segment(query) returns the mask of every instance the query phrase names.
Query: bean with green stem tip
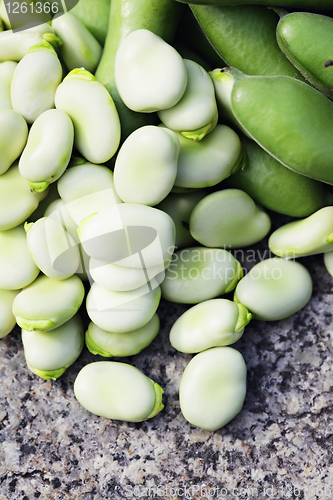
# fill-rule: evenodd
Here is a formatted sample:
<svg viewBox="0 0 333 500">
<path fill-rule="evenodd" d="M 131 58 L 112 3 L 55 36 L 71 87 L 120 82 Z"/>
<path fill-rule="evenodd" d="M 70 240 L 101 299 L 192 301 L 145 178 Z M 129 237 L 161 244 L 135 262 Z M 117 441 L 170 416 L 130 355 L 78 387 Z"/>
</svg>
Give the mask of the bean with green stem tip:
<svg viewBox="0 0 333 500">
<path fill-rule="evenodd" d="M 184 353 L 197 353 L 213 347 L 224 346 L 230 345 L 238 341 L 243 335 L 245 326 L 250 322 L 252 316 L 247 309 L 242 304 L 238 304 L 226 299 L 213 299 L 198 304 L 181 315 L 171 328 L 170 335 L 170 344 L 177 350 Z"/>
<path fill-rule="evenodd" d="M 73 276 L 66 280 L 59 281 L 43 275 L 40 275 L 34 282 L 18 294 L 13 303 L 13 312 L 20 327 L 30 332 L 37 330 L 49 331 L 59 327 L 71 319 L 78 311 L 84 299 L 84 287 L 81 281 L 77 276 Z"/>
<path fill-rule="evenodd" d="M 185 93 L 178 103 L 169 109 L 159 111 L 158 115 L 163 124 L 170 129 L 178 132 L 186 138 L 198 141 L 202 140 L 206 135 L 214 129 L 217 123 L 218 115 L 214 87 L 208 74 L 201 66 L 194 62 L 189 60 L 184 60 L 188 74 L 188 83 Z"/>
<path fill-rule="evenodd" d="M 0 109 L 0 175 L 4 174 L 11 166 L 22 152 L 26 144 L 28 137 L 28 129 L 27 124 L 22 115 L 11 109 Z"/>
<path fill-rule="evenodd" d="M 74 125 L 75 139 L 75 146 L 82 155 L 90 162 L 100 164 L 105 162 L 112 158 L 118 148 L 120 140 L 120 123 L 117 111 L 112 98 L 102 84 L 100 84 L 92 74 L 82 68 L 71 71 L 57 89 L 55 97 L 55 102 L 56 108 L 61 110 L 68 114 L 72 120 Z"/>
<path fill-rule="evenodd" d="M 294 261 L 289 261 L 278 258 L 273 258 L 262 261 L 254 266 L 251 270 L 238 284 L 235 291 L 234 300 L 244 305 L 251 312 L 254 319 L 265 321 L 277 321 L 288 317 L 297 312 L 305 306 L 311 298 L 312 290 L 312 281 L 309 273 L 305 267 L 299 263 Z"/>
<path fill-rule="evenodd" d="M 118 333 L 104 331 L 92 322 L 90 323 L 87 331 L 85 337 L 87 347 L 91 353 L 105 357 L 124 357 L 136 355 L 148 346 L 158 334 L 160 325 L 158 315 L 155 313 L 151 320 L 147 324 L 140 328 L 129 332 Z"/>
<path fill-rule="evenodd" d="M 6 337 L 12 331 L 16 324 L 16 319 L 12 311 L 13 302 L 16 296 L 18 295 L 19 291 L 0 290 L 0 339 Z"/>
<path fill-rule="evenodd" d="M 86 365 L 79 373 L 74 384 L 74 389 L 75 397 L 83 407 L 92 413 L 105 418 L 130 422 L 140 422 L 153 417 L 163 409 L 162 399 L 163 389 L 156 383 L 143 374 L 140 370 L 130 365 L 123 363 L 107 361 L 101 361 Z"/>
<path fill-rule="evenodd" d="M 179 393 L 180 407 L 184 417 L 193 425 L 209 431 L 214 431 L 226 425 L 241 411 L 246 395 L 246 388 L 247 368 L 242 355 L 235 349 L 228 347 L 215 347 L 197 354 L 188 364 L 182 376 Z"/>
<path fill-rule="evenodd" d="M 7 31 L 0 33 L 0 61 L 14 61 L 19 62 L 28 52 L 30 48 L 46 40 L 56 48 L 60 46 L 61 42 L 59 38 L 55 34 L 53 29 L 49 25 L 44 23 L 19 32 Z"/>
<path fill-rule="evenodd" d="M 27 331 L 22 328 L 22 339 L 25 357 L 28 367 L 33 373 L 46 380 L 56 380 L 74 363 L 79 356 L 84 345 L 84 332 L 82 322 L 78 314 L 67 322 L 51 331 Z"/>
</svg>

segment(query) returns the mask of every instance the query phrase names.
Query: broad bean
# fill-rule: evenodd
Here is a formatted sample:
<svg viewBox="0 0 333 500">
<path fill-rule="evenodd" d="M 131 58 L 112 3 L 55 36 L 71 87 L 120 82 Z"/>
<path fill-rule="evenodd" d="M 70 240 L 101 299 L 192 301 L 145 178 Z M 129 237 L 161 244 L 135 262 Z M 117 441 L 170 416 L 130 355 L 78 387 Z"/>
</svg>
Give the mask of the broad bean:
<svg viewBox="0 0 333 500">
<path fill-rule="evenodd" d="M 22 115 L 11 109 L 0 109 L 0 175 L 4 174 L 10 167 L 22 152 L 26 144 L 28 136 L 28 129 L 27 124 Z"/>
<path fill-rule="evenodd" d="M 16 324 L 16 320 L 13 314 L 12 309 L 13 302 L 19 291 L 0 290 L 0 339 L 5 337 L 12 331 Z"/>
<path fill-rule="evenodd" d="M 12 77 L 17 65 L 17 63 L 13 61 L 7 61 L 0 64 L 0 109 L 12 109 L 11 97 L 10 96 L 10 90 Z"/>
</svg>

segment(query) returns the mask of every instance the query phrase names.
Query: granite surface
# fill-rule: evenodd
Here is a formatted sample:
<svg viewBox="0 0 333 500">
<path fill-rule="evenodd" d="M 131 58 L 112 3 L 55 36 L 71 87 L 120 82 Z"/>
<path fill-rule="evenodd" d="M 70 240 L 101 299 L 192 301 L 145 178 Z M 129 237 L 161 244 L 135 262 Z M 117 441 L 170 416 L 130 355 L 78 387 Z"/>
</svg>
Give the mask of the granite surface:
<svg viewBox="0 0 333 500">
<path fill-rule="evenodd" d="M 182 372 L 192 356 L 178 353 L 169 345 L 168 336 L 171 325 L 186 307 L 164 302 L 160 306 L 161 332 L 150 347 L 137 356 L 123 360 L 136 366 L 165 389 L 165 409 L 152 420 L 136 424 L 108 420 L 93 415 L 80 406 L 73 394 L 73 383 L 78 372 L 87 363 L 99 359 L 85 350 L 78 361 L 57 381 L 45 381 L 32 374 L 26 366 L 18 328 L 0 344 L 0 500 L 67 499 L 85 500 L 134 498 L 196 499 L 207 498 L 230 499 L 331 499 L 333 495 L 333 436 L 332 407 L 333 401 L 332 320 L 333 278 L 326 273 L 321 256 L 301 259 L 311 273 L 314 284 L 313 298 L 304 309 L 289 319 L 272 323 L 252 321 L 241 340 L 234 346 L 242 352 L 248 367 L 248 390 L 244 407 L 240 414 L 224 428 L 215 432 L 203 431 L 187 423 L 180 412 L 177 392 Z"/>
</svg>

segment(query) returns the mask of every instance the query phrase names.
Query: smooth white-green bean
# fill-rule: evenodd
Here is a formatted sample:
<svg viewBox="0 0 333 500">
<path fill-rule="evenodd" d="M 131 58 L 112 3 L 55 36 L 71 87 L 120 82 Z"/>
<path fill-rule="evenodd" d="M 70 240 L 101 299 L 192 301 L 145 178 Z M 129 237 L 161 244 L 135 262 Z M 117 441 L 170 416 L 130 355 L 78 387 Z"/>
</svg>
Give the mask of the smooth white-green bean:
<svg viewBox="0 0 333 500">
<path fill-rule="evenodd" d="M 55 35 L 54 31 L 50 25 L 45 23 L 22 31 L 14 32 L 11 30 L 0 32 L 0 62 L 5 61 L 14 61 L 19 62 L 28 52 L 30 48 L 42 42 L 46 39 L 56 47 L 61 44 L 60 40 Z M 2 8 L 0 2 L 0 9 Z"/>
<path fill-rule="evenodd" d="M 157 314 L 154 315 L 151 320 L 144 326 L 134 331 L 119 333 L 104 331 L 92 322 L 90 323 L 87 331 L 85 337 L 86 344 L 89 351 L 96 355 L 100 355 L 104 357 L 121 357 L 132 356 L 139 353 L 151 343 L 158 334 L 160 325 L 159 319 Z"/>
<path fill-rule="evenodd" d="M 305 219 L 292 222 L 283 226 L 278 229 L 270 236 L 269 243 L 270 250 L 275 254 L 281 257 L 300 257 L 333 251 L 333 206 L 328 206 L 321 209 Z"/>
<path fill-rule="evenodd" d="M 23 225 L 22 225 L 6 231 L 0 232 L 0 289 L 7 290 L 17 290 L 26 287 L 36 279 L 39 273 L 39 269 L 34 262 L 29 253 L 25 231 Z"/>
<path fill-rule="evenodd" d="M 243 191 L 236 189 L 227 189 L 210 194 L 197 204 L 192 213 L 190 220 L 190 231 L 193 238 L 203 245 L 209 247 L 241 248 L 251 245 L 260 241 L 268 234 L 271 224 L 270 218 L 266 212 L 256 205 L 250 196 Z"/>
<path fill-rule="evenodd" d="M 19 172 L 18 165 L 15 163 L 8 171 L 0 176 L 0 231 L 4 231 L 15 227 L 26 221 L 31 214 L 36 210 L 40 201 L 44 199 L 47 194 L 47 190 L 41 193 L 32 193 L 26 181 L 22 177 Z"/>
<path fill-rule="evenodd" d="M 169 108 L 177 104 L 184 94 L 187 84 L 187 71 L 183 60 L 176 50 L 168 44 L 160 37 L 145 29 L 140 29 L 131 33 L 122 41 L 117 52 L 115 62 L 115 81 L 121 98 L 129 109 L 139 112 L 153 112 Z"/>
<path fill-rule="evenodd" d="M 87 296 L 86 306 L 89 317 L 100 328 L 109 332 L 122 333 L 131 331 L 142 327 L 150 321 L 156 311 L 160 301 L 161 295 L 160 287 L 152 280 L 151 286 L 145 285 L 132 291 L 122 292 L 116 292 L 107 290 L 96 283 L 93 284 Z"/>
<path fill-rule="evenodd" d="M 79 373 L 74 384 L 74 390 L 75 396 L 81 405 L 92 413 L 109 419 L 122 420 L 129 422 L 138 422 L 146 420 L 153 417 L 163 409 L 162 399 L 163 389 L 156 383 L 143 374 L 140 370 L 130 365 L 124 363 L 108 361 L 102 361 L 86 365 Z"/>
<path fill-rule="evenodd" d="M 232 291 L 243 275 L 243 271 L 239 262 L 228 252 L 222 249 L 213 249 L 198 247 L 195 247 L 181 250 L 175 253 L 171 263 L 166 272 L 165 279 L 161 285 L 162 295 L 165 299 L 174 302 L 193 304 L 205 301 L 219 296 Z"/>
<path fill-rule="evenodd" d="M 11 98 L 13 109 L 21 114 L 29 124 L 33 123 L 44 111 L 54 108 L 55 92 L 61 81 L 62 77 L 62 67 L 57 55 L 51 44 L 47 42 L 43 42 L 33 46 L 18 64 L 13 76 L 11 87 Z"/>
<path fill-rule="evenodd" d="M 253 267 L 249 273 L 238 284 L 235 291 L 234 300 L 242 304 L 249 309 L 255 319 L 266 321 L 274 321 L 286 318 L 303 308 L 311 298 L 312 290 L 312 282 L 310 274 L 305 267 L 297 262 L 285 260 L 278 258 L 273 258 L 262 261 Z"/>
<path fill-rule="evenodd" d="M 11 97 L 10 96 L 11 81 L 15 70 L 17 65 L 17 63 L 13 61 L 7 61 L 0 64 L 0 109 L 12 109 Z"/>
<path fill-rule="evenodd" d="M 55 97 L 55 102 L 56 108 L 61 110 L 68 114 L 73 121 L 75 133 L 75 145 L 78 151 L 90 162 L 100 164 L 110 160 L 117 151 L 120 141 L 120 120 L 114 103 L 110 95 L 104 86 L 98 82 L 92 74 L 82 68 L 71 71 L 58 88 Z"/>
<path fill-rule="evenodd" d="M 324 253 L 324 263 L 327 270 L 332 277 L 333 275 L 333 251 L 328 252 Z"/>
<path fill-rule="evenodd" d="M 5 337 L 12 331 L 16 324 L 16 320 L 14 315 L 12 309 L 13 302 L 19 291 L 2 290 L 0 288 L 0 339 Z"/>
<path fill-rule="evenodd" d="M 127 203 L 137 203 L 152 206 L 156 205 L 162 201 L 170 192 L 174 184 L 177 173 L 177 165 L 180 148 L 179 141 L 176 135 L 173 131 L 167 129 L 154 126 L 145 126 L 136 130 L 126 139 L 119 152 L 115 163 L 114 178 L 115 186 L 117 193 L 122 200 Z"/>
<path fill-rule="evenodd" d="M 197 353 L 212 347 L 223 346 L 228 346 L 238 341 L 243 335 L 245 326 L 249 323 L 252 317 L 246 307 L 226 299 L 213 299 L 198 304 L 190 309 L 180 316 L 171 329 L 170 334 L 170 343 L 176 350 L 186 353 Z"/>
<path fill-rule="evenodd" d="M 87 70 L 93 73 L 96 69 L 102 53 L 102 48 L 100 44 L 85 26 L 76 17 L 69 13 L 66 13 L 59 16 L 55 16 L 52 21 L 52 26 L 57 36 L 61 39 L 62 43 L 60 49 L 60 53 L 69 71 L 74 69 L 83 67 Z"/>
<path fill-rule="evenodd" d="M 79 356 L 84 345 L 84 332 L 82 322 L 78 314 L 66 323 L 51 331 L 27 331 L 22 328 L 22 339 L 25 357 L 28 367 L 33 373 L 46 380 L 51 379 L 55 380 L 61 376 L 76 360 Z"/>
<path fill-rule="evenodd" d="M 13 312 L 20 327 L 28 331 L 42 330 L 45 331 L 54 330 L 68 321 L 77 313 L 83 301 L 85 292 L 84 287 L 81 281 L 77 276 L 73 276 L 66 280 L 55 280 L 41 274 L 34 282 L 18 294 L 13 303 Z"/>
<path fill-rule="evenodd" d="M 214 431 L 226 425 L 241 411 L 246 394 L 246 386 L 247 368 L 242 355 L 235 349 L 228 347 L 217 347 L 203 351 L 196 355 L 188 364 L 182 376 L 179 393 L 181 410 L 186 420 L 196 426 L 209 431 Z"/>
<path fill-rule="evenodd" d="M 26 144 L 28 136 L 28 126 L 22 115 L 11 109 L 0 109 L 0 175 L 5 173 L 22 152 Z"/>
<path fill-rule="evenodd" d="M 28 138 L 28 142 L 23 152 L 19 162 L 19 167 L 20 173 L 27 181 L 30 187 L 34 191 L 44 191 L 49 185 L 59 179 L 65 171 L 69 163 L 72 152 L 74 140 L 74 129 L 71 121 L 67 114 L 59 110 L 51 109 L 41 114 L 32 125 Z"/>
<path fill-rule="evenodd" d="M 178 103 L 170 109 L 166 109 L 158 112 L 158 116 L 165 126 L 171 129 L 179 132 L 186 138 L 198 141 L 203 139 L 206 135 L 214 129 L 217 123 L 218 114 L 214 88 L 213 84 L 207 72 L 198 64 L 193 61 L 185 59 L 184 60 L 188 74 L 188 84 L 184 95 Z"/>
<path fill-rule="evenodd" d="M 35 222 L 25 226 L 27 234 L 27 244 L 31 257 L 40 270 L 48 277 L 58 280 L 63 280 L 68 278 L 75 274 L 80 264 L 80 254 L 79 249 L 76 243 L 69 233 L 65 230 L 60 222 L 51 217 L 44 217 Z"/>
</svg>

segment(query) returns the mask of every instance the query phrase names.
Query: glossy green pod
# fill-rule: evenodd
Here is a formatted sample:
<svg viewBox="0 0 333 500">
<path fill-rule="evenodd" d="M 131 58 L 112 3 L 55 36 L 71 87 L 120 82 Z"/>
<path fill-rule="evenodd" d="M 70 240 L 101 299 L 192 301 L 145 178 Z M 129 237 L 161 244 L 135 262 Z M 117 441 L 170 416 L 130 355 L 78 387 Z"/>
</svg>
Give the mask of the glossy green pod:
<svg viewBox="0 0 333 500">
<path fill-rule="evenodd" d="M 60 54 L 68 70 L 70 71 L 77 68 L 83 67 L 90 72 L 94 72 L 96 69 L 100 59 L 102 51 L 102 47 L 92 34 L 88 30 L 72 13 L 66 13 L 54 18 L 53 17 L 52 26 L 57 36 L 61 39 L 62 43 L 59 49 Z"/>
<path fill-rule="evenodd" d="M 80 20 L 83 24 L 99 42 L 103 46 L 107 35 L 109 20 L 110 10 L 110 0 L 94 0 L 93 3 L 89 0 L 80 0 L 74 8 L 70 10 L 70 13 Z"/>
<path fill-rule="evenodd" d="M 279 0 L 278 2 L 275 0 L 177 0 L 184 3 L 207 5 L 243 5 L 252 4 L 266 5 L 266 6 L 270 5 L 274 6 L 278 5 L 284 7 L 300 7 L 306 9 L 312 9 L 316 10 L 327 9 L 332 10 L 333 6 L 331 0 Z"/>
<path fill-rule="evenodd" d="M 299 72 L 288 60 L 280 50 L 276 38 L 276 28 L 278 21 L 278 17 L 276 13 L 264 6 L 245 5 L 227 6 L 199 5 L 191 5 L 192 11 L 211 44 L 228 66 L 234 67 L 247 74 L 268 76 L 283 75 L 294 77 L 300 77 Z"/>
<path fill-rule="evenodd" d="M 50 109 L 39 115 L 33 124 L 30 130 L 26 146 L 19 161 L 19 167 L 20 173 L 27 181 L 32 191 L 42 192 L 52 183 L 57 181 L 65 171 L 69 163 L 72 153 L 74 141 L 74 128 L 71 120 L 67 114 L 57 109 Z"/>
<path fill-rule="evenodd" d="M 28 126 L 22 115 L 11 109 L 0 109 L 0 175 L 4 174 L 11 166 L 22 152 L 26 144 L 28 136 Z"/>
<path fill-rule="evenodd" d="M 325 96 L 305 83 L 289 77 L 283 76 L 264 77 L 260 76 L 248 76 L 233 68 L 224 70 L 235 78 L 232 93 L 232 110 L 237 118 L 256 142 L 281 163 L 291 169 L 301 174 L 333 185 L 333 171 L 332 167 L 333 147 L 332 137 L 333 121 L 333 103 Z"/>
<path fill-rule="evenodd" d="M 282 15 L 277 27 L 277 40 L 280 48 L 292 63 L 312 85 L 331 98 L 333 97 L 333 72 L 327 70 L 325 66 L 326 61 L 332 58 L 333 34 L 333 19 L 327 16 L 306 12 L 297 12 L 289 14 L 278 9 L 276 11 Z"/>
<path fill-rule="evenodd" d="M 159 304 L 161 296 L 161 290 L 157 283 L 153 281 L 152 286 L 145 285 L 137 289 L 125 292 L 116 292 L 108 290 L 96 283 L 93 284 L 87 296 L 86 304 L 88 315 L 95 324 L 102 329 L 110 332 L 119 333 L 124 333 L 135 330 L 142 327 L 148 323 L 155 313 Z"/>
<path fill-rule="evenodd" d="M 230 300 L 222 299 L 213 299 L 201 303 L 191 308 L 183 314 L 177 320 L 172 327 L 170 333 L 170 343 L 176 350 L 186 353 L 195 353 L 200 352 L 212 347 L 225 346 L 230 345 L 238 341 L 243 335 L 245 326 L 249 323 L 252 317 L 248 310 L 241 304 L 236 304 Z"/>
<path fill-rule="evenodd" d="M 123 357 L 136 355 L 148 346 L 158 334 L 160 325 L 158 315 L 155 313 L 151 320 L 147 324 L 140 328 L 129 332 L 118 333 L 105 331 L 100 328 L 92 322 L 91 322 L 85 335 L 85 339 L 87 347 L 93 354 L 105 357 Z"/>
<path fill-rule="evenodd" d="M 176 249 L 187 247 L 196 243 L 190 233 L 189 228 L 190 217 L 194 208 L 206 195 L 206 193 L 202 191 L 197 191 L 193 193 L 170 193 L 156 208 L 163 211 L 169 215 L 175 223 L 176 235 L 175 245 Z"/>
<path fill-rule="evenodd" d="M 84 345 L 84 332 L 82 322 L 78 314 L 67 322 L 50 332 L 46 331 L 27 331 L 22 328 L 22 339 L 25 357 L 28 367 L 33 373 L 46 380 L 56 380 L 74 363 L 79 356 Z"/>
<path fill-rule="evenodd" d="M 7 290 L 17 290 L 27 286 L 35 280 L 39 273 L 39 269 L 34 262 L 29 252 L 25 231 L 23 225 L 22 225 L 6 231 L 0 232 L 0 289 Z"/>
<path fill-rule="evenodd" d="M 197 141 L 201 140 L 216 127 L 218 116 L 214 87 L 208 73 L 198 64 L 193 61 L 188 60 L 184 60 L 188 75 L 188 82 L 185 93 L 178 103 L 169 109 L 159 111 L 158 115 L 163 124 L 168 128 L 178 132 L 186 138 Z"/>
<path fill-rule="evenodd" d="M 322 208 L 325 202 L 325 192 L 323 184 L 310 178 L 299 174 L 287 168 L 270 155 L 254 141 L 241 134 L 241 141 L 246 154 L 246 168 L 238 171 L 226 179 L 226 183 L 228 187 L 240 189 L 244 191 L 258 203 L 271 210 L 294 217 L 305 217 Z"/>
<path fill-rule="evenodd" d="M 251 312 L 254 319 L 265 321 L 277 321 L 288 317 L 297 312 L 305 306 L 311 298 L 312 290 L 312 282 L 310 274 L 304 266 L 297 262 L 285 260 L 280 258 L 273 258 L 264 260 L 254 266 L 250 271 L 238 284 L 235 291 L 234 301 L 242 304 Z"/>
<path fill-rule="evenodd" d="M 13 302 L 19 291 L 1 290 L 0 288 L 0 339 L 5 337 L 12 331 L 16 324 L 16 319 L 12 312 L 12 308 Z"/>
<path fill-rule="evenodd" d="M 0 64 L 0 109 L 12 109 L 11 97 L 10 96 L 10 90 L 12 77 L 17 65 L 17 63 L 13 61 L 7 61 Z"/>
<path fill-rule="evenodd" d="M 139 29 L 146 29 L 161 37 L 168 43 L 172 42 L 182 7 L 173 0 L 112 0 L 111 5 L 108 35 L 106 40 L 102 58 L 97 70 L 96 75 L 97 80 L 104 85 L 113 98 L 119 114 L 122 126 L 122 142 L 136 129 L 145 125 L 156 123 L 156 116 L 149 114 L 140 114 L 133 112 L 126 107 L 119 96 L 115 81 L 115 59 L 117 51 L 122 41 L 132 32 Z"/>
<path fill-rule="evenodd" d="M 193 238 L 206 247 L 240 248 L 249 246 L 260 241 L 268 234 L 271 224 L 270 218 L 267 213 L 254 203 L 251 197 L 243 191 L 236 189 L 226 189 L 208 195 L 202 200 L 197 205 L 192 212 L 190 220 L 190 231 Z"/>
<path fill-rule="evenodd" d="M 73 123 L 74 127 L 75 146 L 80 153 L 90 162 L 99 164 L 107 161 L 112 158 L 118 148 L 120 140 L 120 124 L 119 117 L 114 102 L 104 87 L 96 79 L 90 72 L 82 68 L 71 71 L 57 89 L 55 96 L 55 106 L 69 115 Z"/>
<path fill-rule="evenodd" d="M 129 422 L 140 422 L 153 417 L 163 409 L 162 398 L 163 390 L 159 385 L 149 378 L 136 368 L 130 365 L 124 363 L 107 361 L 102 361 L 86 365 L 79 373 L 74 384 L 74 390 L 75 396 L 81 405 L 92 413 L 110 419 L 121 420 Z"/>
<path fill-rule="evenodd" d="M 175 49 L 161 38 L 150 31 L 145 29 L 140 29 L 129 34 L 121 43 L 117 52 L 115 62 L 115 81 L 120 96 L 127 107 L 133 111 L 148 113 L 170 108 L 179 102 L 186 90 L 188 78 L 185 64 L 183 59 Z"/>
<path fill-rule="evenodd" d="M 325 207 L 305 219 L 292 222 L 281 227 L 272 233 L 269 240 L 269 247 L 272 252 L 280 257 L 286 258 L 290 258 L 300 257 L 333 251 L 333 206 L 329 207 Z"/>
<path fill-rule="evenodd" d="M 40 201 L 44 199 L 47 194 L 47 190 L 41 193 L 32 193 L 25 179 L 23 179 L 19 172 L 18 166 L 15 162 L 9 170 L 0 176 L 0 231 L 5 231 L 19 225 L 28 219 L 31 214 L 35 211 L 38 206 Z"/>
<path fill-rule="evenodd" d="M 60 281 L 41 275 L 30 285 L 21 291 L 14 300 L 13 307 L 13 312 L 16 318 L 17 323 L 24 329 L 28 331 L 42 330 L 45 331 L 54 330 L 68 321 L 77 313 L 83 301 L 85 292 L 84 287 L 81 281 L 77 276 L 73 276 L 66 280 Z"/>
<path fill-rule="evenodd" d="M 182 376 L 179 393 L 180 407 L 184 417 L 193 425 L 209 431 L 214 431 L 228 424 L 242 409 L 246 393 L 247 368 L 242 355 L 235 349 L 228 347 L 216 347 L 204 351 L 196 355 L 188 364 Z"/>
<path fill-rule="evenodd" d="M 33 260 L 40 270 L 47 276 L 54 279 L 61 280 L 67 279 L 74 275 L 79 267 L 80 263 L 80 254 L 78 246 L 70 234 L 65 230 L 60 222 L 51 217 L 43 217 L 35 223 L 26 224 L 25 227 L 27 233 L 26 239 L 29 252 Z"/>
<path fill-rule="evenodd" d="M 126 140 L 123 144 L 117 156 L 114 171 L 114 180 L 116 191 L 121 200 L 127 203 L 135 203 L 153 206 L 161 202 L 170 192 L 175 182 L 177 171 L 178 160 L 180 149 L 179 141 L 176 135 L 173 131 L 164 128 L 153 126 L 145 126 L 133 132 Z"/>
<path fill-rule="evenodd" d="M 166 276 L 161 286 L 163 298 L 173 302 L 193 304 L 208 300 L 230 292 L 234 289 L 238 282 L 243 277 L 243 271 L 239 262 L 228 251 L 221 249 L 215 249 L 199 247 L 193 247 L 175 252 L 171 263 L 166 271 Z"/>
<path fill-rule="evenodd" d="M 58 181 L 57 186 L 61 199 L 65 202 L 67 210 L 78 227 L 82 220 L 94 213 L 97 213 L 111 205 L 121 203 L 121 201 L 115 190 L 113 173 L 110 169 L 103 165 L 98 165 L 83 161 L 83 163 L 72 166 L 68 169 Z"/>
</svg>

